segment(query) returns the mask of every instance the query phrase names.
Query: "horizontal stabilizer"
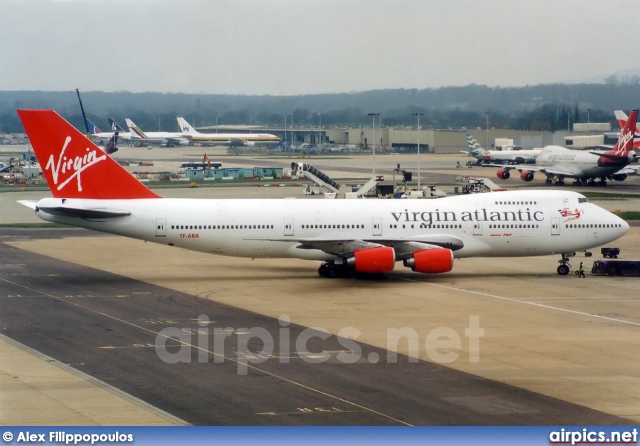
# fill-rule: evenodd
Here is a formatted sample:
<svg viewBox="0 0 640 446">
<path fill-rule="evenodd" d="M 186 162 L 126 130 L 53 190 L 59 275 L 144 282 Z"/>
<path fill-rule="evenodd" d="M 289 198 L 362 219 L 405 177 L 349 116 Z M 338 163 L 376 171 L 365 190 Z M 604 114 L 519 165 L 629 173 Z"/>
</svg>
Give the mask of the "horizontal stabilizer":
<svg viewBox="0 0 640 446">
<path fill-rule="evenodd" d="M 131 212 L 122 210 L 106 208 L 77 208 L 62 206 L 54 206 L 52 207 L 38 207 L 37 210 L 53 215 L 75 217 L 87 219 L 104 218 L 111 218 L 127 216 L 131 215 Z"/>
<path fill-rule="evenodd" d="M 34 210 L 36 210 L 38 201 L 28 200 L 18 200 L 18 204 L 19 203 Z"/>
</svg>

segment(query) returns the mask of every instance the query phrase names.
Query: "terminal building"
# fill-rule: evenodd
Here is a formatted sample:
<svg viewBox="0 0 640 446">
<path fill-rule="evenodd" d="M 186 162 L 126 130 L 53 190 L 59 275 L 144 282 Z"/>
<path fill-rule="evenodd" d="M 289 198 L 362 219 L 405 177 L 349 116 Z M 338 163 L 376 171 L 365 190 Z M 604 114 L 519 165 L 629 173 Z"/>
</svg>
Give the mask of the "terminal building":
<svg viewBox="0 0 640 446">
<path fill-rule="evenodd" d="M 419 131 L 410 128 L 388 127 L 377 128 L 367 127 L 323 128 L 313 127 L 297 127 L 284 129 L 279 127 L 247 126 L 218 126 L 216 127 L 207 127 L 206 131 L 210 132 L 217 128 L 219 132 L 246 132 L 250 131 L 273 134 L 288 142 L 293 149 L 311 149 L 317 146 L 332 146 L 334 150 L 372 150 L 374 142 L 376 150 L 395 152 L 417 152 L 418 140 L 420 144 L 420 151 L 424 153 L 457 153 L 467 150 L 466 133 L 471 134 L 483 147 L 495 150 L 500 148 L 496 147 L 495 140 L 501 138 L 512 139 L 517 148 L 527 149 L 540 148 L 551 144 L 564 145 L 567 133 L 494 129 L 457 130 L 423 129 Z"/>
</svg>

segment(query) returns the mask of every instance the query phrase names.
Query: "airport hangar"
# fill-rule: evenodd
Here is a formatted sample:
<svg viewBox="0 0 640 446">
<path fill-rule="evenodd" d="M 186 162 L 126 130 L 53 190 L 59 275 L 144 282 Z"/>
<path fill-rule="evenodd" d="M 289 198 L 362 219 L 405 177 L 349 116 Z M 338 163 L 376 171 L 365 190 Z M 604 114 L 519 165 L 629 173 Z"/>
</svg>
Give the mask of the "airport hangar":
<svg viewBox="0 0 640 446">
<path fill-rule="evenodd" d="M 206 132 L 247 132 L 251 131 L 271 133 L 281 138 L 293 142 L 293 146 L 325 144 L 344 146 L 355 149 L 370 149 L 374 138 L 376 149 L 403 152 L 416 152 L 419 137 L 421 152 L 426 153 L 449 154 L 467 150 L 466 133 L 470 134 L 485 148 L 498 149 L 493 142 L 498 138 L 512 139 L 515 146 L 525 149 L 540 148 L 550 144 L 565 146 L 565 137 L 576 133 L 529 131 L 491 128 L 470 130 L 464 129 L 423 129 L 418 132 L 416 129 L 399 127 L 339 127 L 301 127 L 287 128 L 279 127 L 234 125 L 230 126 L 212 126 L 201 127 L 197 129 Z M 597 130 L 594 122 L 592 132 Z"/>
</svg>

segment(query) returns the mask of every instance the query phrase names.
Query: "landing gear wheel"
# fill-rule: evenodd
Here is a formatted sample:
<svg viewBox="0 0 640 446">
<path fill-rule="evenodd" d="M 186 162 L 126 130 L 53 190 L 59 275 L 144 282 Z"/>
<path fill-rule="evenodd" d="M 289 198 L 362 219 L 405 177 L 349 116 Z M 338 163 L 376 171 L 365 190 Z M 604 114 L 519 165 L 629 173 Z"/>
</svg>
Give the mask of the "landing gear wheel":
<svg viewBox="0 0 640 446">
<path fill-rule="evenodd" d="M 560 264 L 557 269 L 557 273 L 560 275 L 568 275 L 570 271 L 570 267 L 565 264 Z"/>
<path fill-rule="evenodd" d="M 354 270 L 350 267 L 345 264 L 336 264 L 333 262 L 325 262 L 320 266 L 318 270 L 318 274 L 322 277 L 331 278 L 349 278 L 354 276 Z"/>
</svg>

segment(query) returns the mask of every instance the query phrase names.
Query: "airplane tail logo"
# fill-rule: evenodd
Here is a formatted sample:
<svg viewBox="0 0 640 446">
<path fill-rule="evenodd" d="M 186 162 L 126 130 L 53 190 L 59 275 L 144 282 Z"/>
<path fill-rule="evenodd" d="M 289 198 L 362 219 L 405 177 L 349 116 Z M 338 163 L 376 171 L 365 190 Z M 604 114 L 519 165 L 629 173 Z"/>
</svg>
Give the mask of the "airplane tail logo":
<svg viewBox="0 0 640 446">
<path fill-rule="evenodd" d="M 86 119 L 87 128 L 88 128 L 91 135 L 95 135 L 99 133 L 101 133 L 98 127 L 94 124 L 87 118 Z"/>
<path fill-rule="evenodd" d="M 132 137 L 134 134 L 138 137 L 142 139 L 148 139 L 148 137 L 134 122 L 129 119 L 125 119 L 126 122 L 130 132 L 131 132 Z"/>
<path fill-rule="evenodd" d="M 106 145 L 105 144 L 104 152 L 109 155 L 114 153 L 118 151 L 117 144 L 119 132 L 115 130 L 114 134 Z"/>
<path fill-rule="evenodd" d="M 476 158 L 481 156 L 487 151 L 478 143 L 477 142 L 473 136 L 469 134 L 466 134 L 466 136 L 468 144 L 469 153 Z"/>
<path fill-rule="evenodd" d="M 634 142 L 634 138 L 636 127 L 638 110 L 632 110 L 626 122 L 618 140 L 612 150 L 608 151 L 603 155 L 609 158 L 627 158 L 630 151 L 633 150 Z"/>
<path fill-rule="evenodd" d="M 43 174 L 55 198 L 116 199 L 159 198 L 159 196 L 147 188 L 92 142 L 52 110 L 19 110 L 17 111 L 36 155 L 43 169 Z"/>
<path fill-rule="evenodd" d="M 109 123 L 110 123 L 113 132 L 117 131 L 121 133 L 124 132 L 124 131 L 121 126 L 118 125 L 112 118 L 108 118 Z"/>
<path fill-rule="evenodd" d="M 626 125 L 628 117 L 622 110 L 615 110 L 614 112 L 618 126 L 622 131 Z M 636 126 L 634 138 L 634 142 L 633 144 L 635 149 L 640 149 L 640 124 L 636 121 Z"/>
<path fill-rule="evenodd" d="M 198 133 L 185 119 L 181 117 L 177 117 L 178 124 L 180 129 L 182 133 L 189 134 L 196 134 Z"/>
</svg>

